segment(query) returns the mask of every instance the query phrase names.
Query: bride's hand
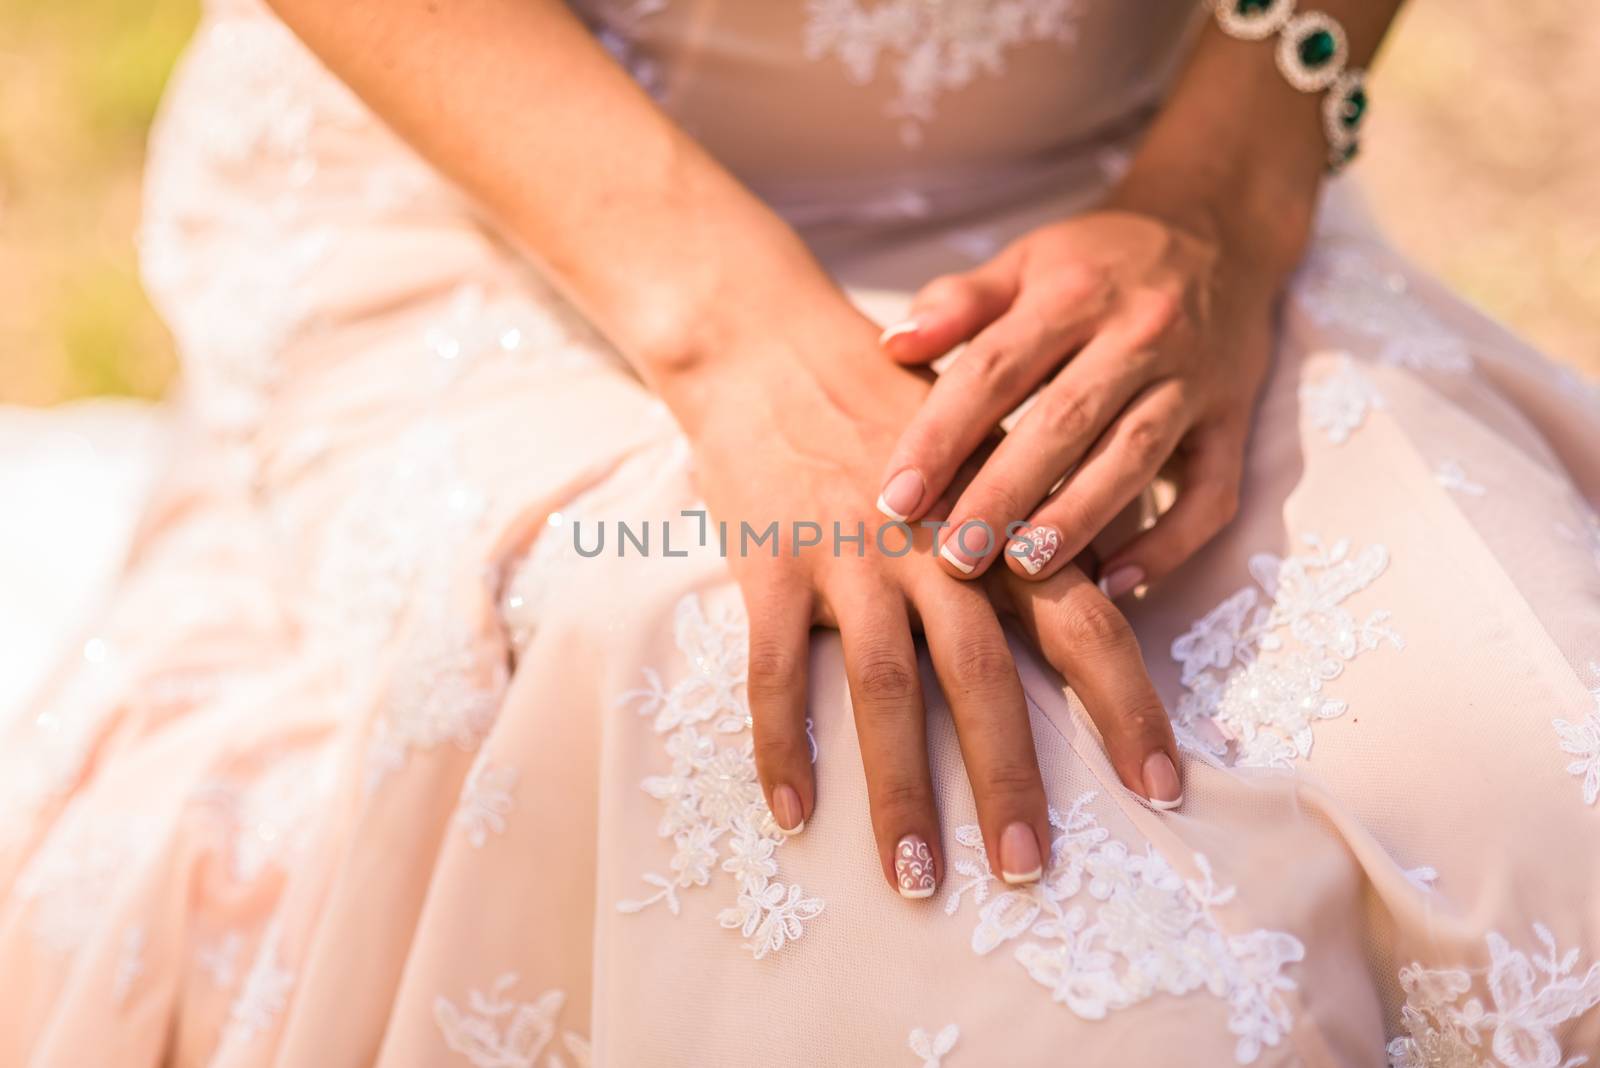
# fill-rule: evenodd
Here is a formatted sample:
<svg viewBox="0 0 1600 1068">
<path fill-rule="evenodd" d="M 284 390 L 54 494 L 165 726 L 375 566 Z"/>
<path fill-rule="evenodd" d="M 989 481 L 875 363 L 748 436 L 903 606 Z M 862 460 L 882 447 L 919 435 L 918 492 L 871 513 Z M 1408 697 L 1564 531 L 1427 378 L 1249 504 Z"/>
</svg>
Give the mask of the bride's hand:
<svg viewBox="0 0 1600 1068">
<path fill-rule="evenodd" d="M 844 307 L 827 325 L 813 317 L 735 346 L 741 352 L 675 395 L 677 410 L 696 448 L 696 478 L 714 518 L 727 524 L 730 561 L 746 602 L 750 628 L 748 688 L 757 765 L 765 795 L 780 828 L 798 832 L 817 806 L 805 725 L 809 631 L 816 624 L 839 628 L 884 877 L 906 897 L 928 896 L 943 869 L 913 629 L 920 625 L 954 719 L 992 869 L 1012 883 L 1037 879 L 1052 836 L 1021 683 L 993 605 L 983 586 L 949 583 L 938 570 L 929 529 L 918 529 L 904 555 L 905 532 L 889 526 L 869 505 L 879 464 L 929 388 L 917 375 L 871 357 L 875 328 Z M 1122 617 L 1086 578 L 1069 568 L 1044 585 L 1011 582 L 1011 605 L 1051 662 L 1070 679 L 1104 736 L 1114 763 L 1130 789 L 1173 801 L 1180 793 L 1169 721 L 1145 673 L 1136 642 Z M 780 537 L 741 552 L 743 523 L 758 537 L 776 520 Z M 834 542 L 835 530 L 864 542 Z"/>
<path fill-rule="evenodd" d="M 1201 214 L 1169 222 L 1147 212 L 1114 207 L 1035 230 L 971 272 L 935 279 L 918 294 L 908 320 L 884 332 L 882 343 L 891 358 L 905 365 L 927 363 L 965 340 L 967 347 L 943 373 L 926 403 L 898 441 L 882 478 L 883 509 L 917 519 L 950 487 L 957 471 L 1006 414 L 1033 395 L 1032 402 L 954 504 L 945 568 L 955 577 L 976 578 L 1002 554 L 1018 577 L 1045 580 L 1080 552 L 1171 461 L 1181 483 L 1178 499 L 1154 526 L 1104 557 L 1100 585 L 1113 598 L 1169 573 L 1225 526 L 1235 514 L 1252 408 L 1268 367 L 1274 276 Z"/>
</svg>

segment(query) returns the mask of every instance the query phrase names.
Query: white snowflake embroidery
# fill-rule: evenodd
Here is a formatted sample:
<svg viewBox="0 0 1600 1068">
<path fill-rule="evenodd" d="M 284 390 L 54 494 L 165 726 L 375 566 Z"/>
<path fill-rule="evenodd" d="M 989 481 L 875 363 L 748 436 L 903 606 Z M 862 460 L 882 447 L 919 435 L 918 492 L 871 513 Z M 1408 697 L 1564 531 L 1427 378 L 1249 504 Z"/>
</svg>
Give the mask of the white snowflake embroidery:
<svg viewBox="0 0 1600 1068">
<path fill-rule="evenodd" d="M 732 609 L 708 615 L 696 595 L 687 595 L 676 605 L 674 627 L 677 644 L 691 670 L 669 690 L 655 671 L 645 668 L 646 688 L 622 695 L 621 703 L 634 705 L 640 715 L 651 716 L 671 761 L 670 773 L 645 779 L 643 789 L 665 805 L 657 833 L 674 841 L 669 875 L 649 871 L 641 878 L 657 891 L 645 899 L 620 901 L 619 911 L 636 912 L 660 902 L 677 915 L 680 890 L 709 885 L 717 868 L 732 876 L 736 887 L 734 903 L 717 914 L 721 926 L 741 932 L 747 948 L 757 960 L 802 937 L 805 922 L 822 913 L 824 901 L 807 896 L 799 885 L 781 882 L 774 853 L 786 840 L 766 806 L 755 772 L 745 688 L 748 638 L 742 611 Z"/>
<path fill-rule="evenodd" d="M 1582 779 L 1584 804 L 1593 806 L 1600 797 L 1600 684 L 1590 690 L 1596 706 L 1580 722 L 1572 723 L 1562 719 L 1551 721 L 1558 735 L 1561 751 L 1577 758 L 1567 765 L 1567 772 Z M 1600 665 L 1591 661 L 1590 668 L 1596 679 L 1600 681 Z"/>
<path fill-rule="evenodd" d="M 1251 557 L 1248 568 L 1261 589 L 1246 587 L 1226 600 L 1172 643 L 1171 655 L 1182 665 L 1183 693 L 1173 716 L 1180 743 L 1218 757 L 1235 745 L 1235 764 L 1290 768 L 1294 760 L 1310 755 L 1314 722 L 1342 716 L 1347 704 L 1323 692 L 1355 656 L 1385 643 L 1403 649 L 1403 640 L 1389 625 L 1389 612 L 1378 610 L 1359 622 L 1342 604 L 1347 598 L 1371 585 L 1388 565 L 1387 549 L 1376 544 L 1354 554 L 1345 539 L 1326 546 L 1315 536 L 1306 536 L 1309 553 L 1282 559 L 1267 553 Z"/>
<path fill-rule="evenodd" d="M 862 0 L 808 0 L 805 49 L 808 60 L 836 56 L 854 83 L 865 85 L 876 77 L 880 53 L 900 54 L 894 73 L 899 93 L 886 109 L 889 116 L 899 121 L 901 141 L 910 148 L 921 143 L 924 126 L 933 120 L 938 95 L 965 87 L 981 74 L 1000 76 L 1004 71 L 1006 50 L 1035 42 L 1074 43 L 1082 15 L 1080 0 L 947 0 L 938 4 L 919 0 L 880 0 L 863 4 Z"/>
<path fill-rule="evenodd" d="M 1453 460 L 1443 460 L 1435 470 L 1435 480 L 1441 486 L 1464 495 L 1480 497 L 1487 494 L 1487 488 L 1469 478 L 1461 464 Z"/>
<path fill-rule="evenodd" d="M 1317 381 L 1301 385 L 1300 394 L 1310 426 L 1325 433 L 1329 442 L 1335 445 L 1343 444 L 1363 425 L 1370 411 L 1384 408 L 1385 401 L 1373 383 L 1359 371 L 1348 355 L 1341 355 L 1337 369 Z"/>
<path fill-rule="evenodd" d="M 913 1054 L 922 1059 L 921 1068 L 942 1068 L 944 1057 L 950 1053 L 958 1040 L 960 1033 L 958 1025 L 953 1023 L 946 1025 L 934 1035 L 920 1027 L 911 1029 L 908 1038 L 908 1045 Z"/>
<path fill-rule="evenodd" d="M 1486 935 L 1490 960 L 1487 970 L 1429 969 L 1416 962 L 1399 970 L 1399 981 L 1407 999 L 1402 1009 L 1403 1035 L 1392 1040 L 1387 1047 L 1390 1068 L 1573 1068 L 1588 1063 L 1586 1054 L 1564 1058 L 1555 1030 L 1560 1024 L 1577 1019 L 1600 1002 L 1600 963 L 1591 964 L 1585 973 L 1573 974 L 1580 956 L 1577 948 L 1561 954 L 1550 931 L 1539 923 L 1533 926 L 1543 951 L 1524 954 L 1496 932 Z M 1472 993 L 1476 977 L 1481 977 L 1488 1002 Z"/>
<path fill-rule="evenodd" d="M 518 771 L 514 766 L 497 766 L 481 759 L 474 767 L 464 784 L 456 819 L 472 845 L 481 849 L 486 843 L 490 834 L 502 834 L 506 829 L 508 816 L 514 808 L 513 793 L 517 785 Z"/>
<path fill-rule="evenodd" d="M 565 993 L 557 989 L 546 991 L 531 1002 L 515 1001 L 508 991 L 520 981 L 516 973 L 503 973 L 486 993 L 470 989 L 465 1012 L 441 994 L 434 1000 L 434 1017 L 447 1048 L 462 1055 L 476 1068 L 534 1068 L 542 1062 L 544 1068 L 564 1068 L 566 1062 L 552 1046 L 558 1032 L 560 1015 L 566 999 Z M 591 1050 L 587 1038 L 573 1031 L 560 1031 L 561 1044 L 578 1068 L 588 1068 L 591 1062 Z"/>
<path fill-rule="evenodd" d="M 270 1029 L 286 1008 L 295 977 L 294 973 L 284 968 L 279 958 L 281 933 L 280 923 L 275 919 L 264 933 L 251 968 L 244 978 L 240 992 L 231 1007 L 225 1040 L 230 1044 L 251 1042 L 258 1035 Z"/>
<path fill-rule="evenodd" d="M 125 931 L 120 944 L 117 963 L 113 978 L 113 1001 L 118 1004 L 124 1003 L 135 983 L 145 972 L 143 956 L 147 940 L 144 926 L 133 926 Z"/>
<path fill-rule="evenodd" d="M 1453 374 L 1468 373 L 1474 366 L 1463 338 L 1444 325 L 1425 305 L 1410 295 L 1410 282 L 1401 271 L 1382 271 L 1370 248 L 1350 240 L 1324 240 L 1316 243 L 1292 290 L 1296 303 L 1318 326 L 1360 334 L 1376 349 L 1373 354 L 1380 362 L 1414 370 Z"/>
<path fill-rule="evenodd" d="M 1253 1063 L 1265 1046 L 1277 1046 L 1293 1022 L 1281 995 L 1297 986 L 1282 969 L 1304 958 L 1304 946 L 1290 934 L 1260 929 L 1244 934 L 1228 934 L 1213 913 L 1233 898 L 1235 890 L 1218 888 L 1206 857 L 1194 856 L 1201 879 L 1186 881 L 1149 845 L 1139 852 L 1112 838 L 1089 809 L 1094 793 L 1082 794 L 1064 813 L 1051 809 L 1050 822 L 1057 829 L 1044 879 L 1030 886 L 1006 887 L 990 898 L 995 883 L 977 826 L 958 827 L 954 839 L 971 853 L 954 862 L 953 871 L 966 879 L 946 896 L 946 912 L 954 915 L 969 892 L 979 914 L 971 946 L 980 956 L 1015 941 L 1014 958 L 1061 1003 L 1080 1018 L 1096 1020 L 1162 992 L 1178 996 L 1203 988 L 1228 1005 L 1227 1031 L 1238 1037 L 1234 1055 L 1240 1064 Z"/>
</svg>

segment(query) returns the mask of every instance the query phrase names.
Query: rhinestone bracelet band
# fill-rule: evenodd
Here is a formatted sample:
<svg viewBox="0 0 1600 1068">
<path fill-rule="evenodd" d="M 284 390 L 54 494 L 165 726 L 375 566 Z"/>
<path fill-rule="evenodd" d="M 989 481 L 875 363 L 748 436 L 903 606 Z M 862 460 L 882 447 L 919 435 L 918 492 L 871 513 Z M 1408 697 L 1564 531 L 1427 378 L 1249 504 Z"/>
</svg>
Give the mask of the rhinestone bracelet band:
<svg viewBox="0 0 1600 1068">
<path fill-rule="evenodd" d="M 1348 67 L 1348 42 L 1342 26 L 1328 14 L 1316 11 L 1296 12 L 1296 0 L 1213 0 L 1217 22 L 1224 32 L 1238 39 L 1258 41 L 1277 36 L 1276 63 L 1283 76 L 1297 90 L 1308 93 L 1325 92 L 1321 116 L 1328 145 L 1328 170 L 1336 174 L 1358 155 L 1360 131 L 1368 106 L 1363 70 Z"/>
</svg>

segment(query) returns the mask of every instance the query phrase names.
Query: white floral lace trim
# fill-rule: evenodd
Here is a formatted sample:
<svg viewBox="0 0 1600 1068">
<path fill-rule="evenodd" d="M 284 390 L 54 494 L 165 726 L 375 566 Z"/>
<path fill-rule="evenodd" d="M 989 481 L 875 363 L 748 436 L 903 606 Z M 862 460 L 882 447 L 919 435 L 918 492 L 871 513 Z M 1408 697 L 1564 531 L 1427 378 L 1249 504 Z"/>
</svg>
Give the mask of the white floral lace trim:
<svg viewBox="0 0 1600 1068">
<path fill-rule="evenodd" d="M 1292 288 L 1293 300 L 1320 327 L 1359 334 L 1373 347 L 1373 356 L 1384 363 L 1413 370 L 1462 375 L 1474 367 L 1464 339 L 1442 323 L 1424 304 L 1410 295 L 1410 282 L 1403 272 L 1382 270 L 1370 247 L 1351 240 L 1327 239 L 1316 241 Z"/>
<path fill-rule="evenodd" d="M 813 61 L 835 55 L 855 83 L 865 85 L 876 77 L 880 54 L 899 53 L 894 75 L 899 90 L 886 113 L 898 121 L 902 143 L 911 148 L 921 143 L 924 126 L 935 118 L 935 102 L 941 93 L 963 89 L 981 74 L 997 77 L 1006 71 L 1005 53 L 1013 47 L 1038 42 L 1074 43 L 1083 11 L 1080 0 L 944 0 L 938 4 L 919 0 L 807 0 L 804 54 Z"/>
<path fill-rule="evenodd" d="M 195 800 L 219 816 L 226 836 L 231 876 L 240 883 L 254 882 L 269 865 L 288 871 L 301 852 L 312 825 L 335 781 L 334 755 L 331 749 L 307 749 L 284 755 L 252 777 L 242 780 L 225 779 L 200 786 L 195 792 Z"/>
<path fill-rule="evenodd" d="M 1600 684 L 1590 690 L 1595 706 L 1581 721 L 1574 723 L 1559 718 L 1551 721 L 1558 735 L 1558 743 L 1561 751 L 1576 758 L 1567 765 L 1566 772 L 1581 779 L 1584 803 L 1592 807 L 1600 797 Z M 1591 662 L 1589 667 L 1596 680 L 1600 683 L 1600 663 Z"/>
<path fill-rule="evenodd" d="M 689 594 L 677 603 L 674 620 L 675 639 L 690 672 L 669 689 L 655 671 L 645 668 L 646 687 L 623 695 L 619 703 L 634 706 L 640 715 L 650 716 L 671 760 L 670 773 L 645 779 L 642 788 L 665 806 L 657 834 L 672 839 L 675 849 L 667 874 L 651 871 L 642 879 L 657 890 L 645 898 L 619 901 L 618 910 L 633 913 L 662 902 L 674 915 L 680 911 L 679 891 L 709 885 L 717 868 L 733 877 L 734 903 L 718 913 L 721 926 L 739 931 L 747 948 L 757 960 L 802 937 L 805 923 L 823 912 L 824 902 L 781 880 L 775 853 L 786 839 L 767 809 L 756 775 L 750 736 L 746 686 L 748 635 L 742 610 L 729 609 L 707 614 L 698 596 Z"/>
<path fill-rule="evenodd" d="M 970 852 L 952 865 L 955 874 L 966 878 L 948 893 L 945 911 L 954 916 L 968 892 L 978 910 L 971 948 L 981 956 L 1016 940 L 1015 959 L 1062 1004 L 1081 1018 L 1096 1020 L 1162 992 L 1180 996 L 1203 988 L 1228 1005 L 1227 1031 L 1238 1037 L 1234 1055 L 1241 1065 L 1254 1062 L 1264 1047 L 1278 1045 L 1293 1023 L 1282 994 L 1297 987 L 1282 969 L 1304 958 L 1304 945 L 1289 934 L 1261 929 L 1230 936 L 1213 912 L 1233 899 L 1234 889 L 1218 887 L 1205 856 L 1194 856 L 1202 878 L 1186 881 L 1150 846 L 1136 852 L 1111 836 L 1089 809 L 1094 793 L 1079 796 L 1064 813 L 1051 809 L 1050 822 L 1056 830 L 1044 879 L 1029 887 L 1007 887 L 990 899 L 991 888 L 997 886 L 977 826 L 958 827 L 954 839 Z"/>
<path fill-rule="evenodd" d="M 1348 355 L 1341 354 L 1337 368 L 1319 380 L 1302 385 L 1300 391 L 1306 417 L 1312 427 L 1324 433 L 1331 444 L 1342 445 L 1364 424 L 1369 412 L 1386 407 L 1384 399 L 1373 383 L 1361 373 Z"/>
<path fill-rule="evenodd" d="M 960 1036 L 959 1026 L 951 1022 L 936 1033 L 932 1033 L 920 1027 L 913 1028 L 908 1035 L 908 1045 L 912 1053 L 921 1059 L 921 1068 L 943 1068 L 943 1058 L 952 1051 Z"/>
<path fill-rule="evenodd" d="M 1529 954 L 1513 948 L 1502 935 L 1492 932 L 1486 935 L 1490 961 L 1487 969 L 1430 969 L 1416 962 L 1399 970 L 1399 981 L 1407 999 L 1401 1013 L 1404 1032 L 1387 1046 L 1390 1068 L 1573 1068 L 1588 1063 L 1587 1055 L 1564 1057 L 1556 1032 L 1558 1025 L 1577 1019 L 1600 1002 L 1600 963 L 1591 964 L 1585 972 L 1575 975 L 1580 950 L 1559 951 L 1552 933 L 1540 923 L 1533 928 L 1542 949 Z M 1481 980 L 1483 994 L 1472 993 Z"/>
<path fill-rule="evenodd" d="M 588 1068 L 593 1055 L 588 1041 L 581 1033 L 560 1029 L 559 1020 L 566 998 L 565 992 L 554 988 L 527 1002 L 516 1000 L 509 992 L 520 981 L 516 972 L 502 974 L 487 991 L 469 990 L 465 1010 L 441 995 L 434 999 L 434 1018 L 445 1044 L 477 1068 L 565 1068 L 569 1063 L 577 1068 Z M 559 1032 L 560 1049 L 553 1045 Z M 571 1060 L 563 1059 L 561 1048 Z"/>
<path fill-rule="evenodd" d="M 1182 666 L 1183 693 L 1173 717 L 1180 744 L 1220 757 L 1233 745 L 1236 765 L 1287 767 L 1311 754 L 1314 722 L 1343 715 L 1347 703 L 1327 695 L 1324 688 L 1358 655 L 1386 643 L 1403 649 L 1403 639 L 1389 626 L 1389 612 L 1378 609 L 1359 622 L 1342 604 L 1347 598 L 1369 587 L 1388 566 L 1388 550 L 1376 544 L 1353 554 L 1347 539 L 1328 546 L 1315 536 L 1305 537 L 1308 553 L 1281 559 L 1265 552 L 1251 557 L 1248 568 L 1260 588 L 1247 587 L 1230 596 L 1173 642 L 1171 654 Z"/>
</svg>

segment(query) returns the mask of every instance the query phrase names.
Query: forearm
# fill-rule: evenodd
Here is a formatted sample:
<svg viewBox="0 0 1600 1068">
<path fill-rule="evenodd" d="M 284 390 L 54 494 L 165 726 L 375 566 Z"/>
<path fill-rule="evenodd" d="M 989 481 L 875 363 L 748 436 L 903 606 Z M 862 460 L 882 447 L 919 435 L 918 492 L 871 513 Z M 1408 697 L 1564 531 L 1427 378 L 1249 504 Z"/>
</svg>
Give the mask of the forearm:
<svg viewBox="0 0 1600 1068">
<path fill-rule="evenodd" d="M 746 331 L 769 329 L 774 310 L 836 300 L 830 283 L 795 235 L 653 104 L 564 5 L 553 0 L 339 0 L 271 0 L 283 18 L 375 111 L 437 167 L 485 205 L 654 386 L 668 394 L 687 369 L 735 347 Z"/>
<path fill-rule="evenodd" d="M 1325 176 L 1328 153 L 1321 116 L 1323 93 L 1302 93 L 1289 84 L 1275 66 L 1276 39 L 1250 41 L 1231 38 L 1212 21 L 1203 28 L 1191 58 L 1113 199 L 1116 204 L 1159 214 L 1190 213 L 1203 216 L 1225 230 L 1269 273 L 1286 273 L 1300 260 L 1310 229 L 1318 191 Z M 1364 67 L 1371 61 L 1402 0 L 1324 0 L 1315 6 L 1340 22 L 1348 35 L 1351 67 Z"/>
</svg>

